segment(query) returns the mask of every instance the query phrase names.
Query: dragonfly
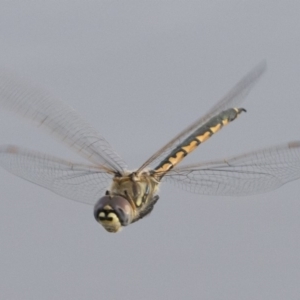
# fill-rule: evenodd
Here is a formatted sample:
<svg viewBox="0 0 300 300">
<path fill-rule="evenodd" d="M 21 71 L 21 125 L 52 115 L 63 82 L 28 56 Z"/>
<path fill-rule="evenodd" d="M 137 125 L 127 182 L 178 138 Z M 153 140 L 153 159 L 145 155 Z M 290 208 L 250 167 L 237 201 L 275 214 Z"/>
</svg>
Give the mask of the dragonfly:
<svg viewBox="0 0 300 300">
<path fill-rule="evenodd" d="M 72 108 L 36 86 L 5 71 L 0 71 L 0 107 L 21 115 L 30 120 L 38 126 L 46 129 L 88 161 L 87 163 L 77 163 L 39 152 L 12 145 L 0 146 L 0 165 L 12 173 L 29 181 L 46 188 L 66 198 L 94 206 L 94 218 L 109 232 L 118 232 L 122 228 L 137 221 L 150 214 L 159 198 L 158 189 L 163 181 L 176 183 L 176 185 L 188 191 L 204 195 L 240 196 L 268 192 L 300 177 L 300 140 L 255 151 L 230 158 L 187 165 L 178 165 L 184 158 L 226 125 L 232 122 L 245 111 L 240 105 L 266 69 L 266 62 L 261 62 L 247 74 L 203 116 L 186 128 L 150 157 L 137 170 L 129 171 L 126 164 L 105 139 Z"/>
</svg>

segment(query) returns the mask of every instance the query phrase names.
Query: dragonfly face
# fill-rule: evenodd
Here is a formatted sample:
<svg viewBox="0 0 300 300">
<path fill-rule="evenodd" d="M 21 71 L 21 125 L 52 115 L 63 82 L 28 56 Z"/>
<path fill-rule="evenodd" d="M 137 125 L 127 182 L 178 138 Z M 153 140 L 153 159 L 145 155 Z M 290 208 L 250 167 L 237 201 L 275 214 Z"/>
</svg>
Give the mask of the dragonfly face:
<svg viewBox="0 0 300 300">
<path fill-rule="evenodd" d="M 114 151 L 106 140 L 71 108 L 38 89 L 17 80 L 9 74 L 0 71 L 0 107 L 20 114 L 52 132 L 85 159 L 89 160 L 90 164 L 79 164 L 41 153 L 12 146 L 0 146 L 0 165 L 15 174 L 67 198 L 94 206 L 94 217 L 108 232 L 117 232 L 123 227 L 135 222 L 149 214 L 158 200 L 158 187 L 162 180 L 174 182 L 180 187 L 197 194 L 237 196 L 266 192 L 300 177 L 300 142 L 293 142 L 248 153 L 228 159 L 182 166 L 177 166 L 186 156 L 226 125 L 233 121 L 245 110 L 238 107 L 264 71 L 266 65 L 262 63 L 255 68 L 239 81 L 208 113 L 185 129 L 152 156 L 135 172 L 128 172 L 125 163 Z M 100 197 L 106 189 L 105 196 Z M 110 189 L 106 188 L 111 181 Z"/>
<path fill-rule="evenodd" d="M 120 196 L 114 196 L 106 195 L 99 200 L 95 205 L 94 210 L 94 216 L 97 221 L 109 232 L 118 232 L 121 228 L 121 227 L 129 225 L 132 222 L 134 213 L 133 209 L 128 200 Z"/>
</svg>

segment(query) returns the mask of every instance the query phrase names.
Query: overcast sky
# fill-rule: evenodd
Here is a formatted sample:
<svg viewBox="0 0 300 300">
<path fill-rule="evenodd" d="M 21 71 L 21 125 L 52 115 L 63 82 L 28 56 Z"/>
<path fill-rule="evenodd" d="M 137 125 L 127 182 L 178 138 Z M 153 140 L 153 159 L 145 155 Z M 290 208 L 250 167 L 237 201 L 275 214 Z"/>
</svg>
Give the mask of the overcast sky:
<svg viewBox="0 0 300 300">
<path fill-rule="evenodd" d="M 79 111 L 113 146 L 132 169 L 137 167 L 156 150 L 191 122 L 202 115 L 245 74 L 264 58 L 268 63 L 268 70 L 243 104 L 248 112 L 215 136 L 187 158 L 188 162 L 196 162 L 225 157 L 292 140 L 300 140 L 300 40 L 299 1 L 85 1 L 0 1 L 0 65 L 12 70 L 43 86 Z M 0 299 L 73 299 L 223 299 L 237 300 L 244 299 L 299 299 L 300 289 L 300 181 L 295 181 L 267 194 L 238 198 L 194 195 L 167 184 L 161 186 L 160 199 L 151 216 L 126 228 L 119 234 L 109 234 L 93 219 L 93 207 L 68 200 L 14 176 L 1 169 L 0 174 Z M 8 113 L 0 111 L 0 144 L 15 144 L 74 160 L 82 159 L 39 129 Z"/>
</svg>

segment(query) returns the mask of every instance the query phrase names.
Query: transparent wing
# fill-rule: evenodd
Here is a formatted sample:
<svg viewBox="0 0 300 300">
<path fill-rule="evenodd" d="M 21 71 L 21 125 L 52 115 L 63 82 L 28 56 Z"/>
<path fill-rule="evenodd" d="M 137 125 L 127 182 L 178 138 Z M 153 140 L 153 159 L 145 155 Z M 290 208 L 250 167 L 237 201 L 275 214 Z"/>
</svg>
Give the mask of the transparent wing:
<svg viewBox="0 0 300 300">
<path fill-rule="evenodd" d="M 27 118 L 35 122 L 39 126 L 47 128 L 51 133 L 55 133 L 56 136 L 84 157 L 88 159 L 92 162 L 98 165 L 102 165 L 112 171 L 122 173 L 126 166 L 122 159 L 115 153 L 107 141 L 94 129 L 86 122 L 69 106 L 55 99 L 45 92 L 23 80 L 19 80 L 14 76 L 5 71 L 0 70 L 0 106 L 14 112 L 18 113 Z"/>
<path fill-rule="evenodd" d="M 92 166 L 74 163 L 51 156 L 41 153 L 19 148 L 15 146 L 2 146 L 0 149 L 0 165 L 7 170 L 16 175 L 29 181 L 46 188 L 60 195 L 75 201 L 93 205 L 104 193 L 104 189 L 107 188 L 109 180 L 111 176 L 101 169 Z"/>
<path fill-rule="evenodd" d="M 266 192 L 277 188 L 286 183 L 300 178 L 300 141 L 260 150 L 235 157 L 230 159 L 175 168 L 165 175 L 165 179 L 176 184 L 185 190 L 196 193 L 208 195 L 220 195 L 237 196 L 254 194 Z"/>
<path fill-rule="evenodd" d="M 208 111 L 206 115 L 197 120 L 192 124 L 176 136 L 169 142 L 148 159 L 138 170 L 137 172 L 140 172 L 151 163 L 154 167 L 162 160 L 177 146 L 190 134 L 196 129 L 200 127 L 210 119 L 218 114 L 224 110 L 237 107 L 245 98 L 248 94 L 252 88 L 266 69 L 266 62 L 264 61 L 259 64 L 238 82 L 221 100 Z"/>
</svg>

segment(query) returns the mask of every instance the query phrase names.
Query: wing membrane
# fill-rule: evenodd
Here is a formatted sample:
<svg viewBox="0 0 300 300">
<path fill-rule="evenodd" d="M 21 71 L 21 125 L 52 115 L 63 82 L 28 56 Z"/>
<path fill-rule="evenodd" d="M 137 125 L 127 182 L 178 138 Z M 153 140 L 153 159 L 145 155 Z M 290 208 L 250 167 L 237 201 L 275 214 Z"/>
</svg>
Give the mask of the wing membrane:
<svg viewBox="0 0 300 300">
<path fill-rule="evenodd" d="M 121 173 L 127 167 L 123 161 L 113 150 L 107 141 L 94 129 L 86 122 L 69 106 L 55 99 L 47 93 L 27 83 L 23 80 L 19 80 L 11 74 L 4 71 L 0 71 L 0 106 L 9 110 L 20 114 L 38 124 L 39 126 L 47 128 L 51 133 L 55 133 L 58 138 L 75 150 L 84 157 L 96 164 L 105 166 L 107 170 Z"/>
<path fill-rule="evenodd" d="M 46 188 L 60 195 L 75 201 L 93 205 L 102 196 L 103 190 L 107 187 L 108 181 L 112 178 L 104 170 L 88 165 L 74 163 L 51 156 L 41 153 L 19 148 L 14 146 L 2 146 L 0 149 L 0 165 L 7 170 L 16 175 L 29 181 Z"/>
<path fill-rule="evenodd" d="M 215 116 L 224 110 L 238 106 L 245 98 L 248 94 L 252 88 L 266 69 L 266 63 L 267 62 L 263 61 L 252 70 L 237 83 L 221 100 L 208 111 L 206 115 L 197 120 L 192 124 L 176 136 L 169 142 L 148 159 L 139 169 L 137 172 L 140 172 L 151 163 L 155 166 L 162 160 L 177 146 L 194 131 L 198 128 L 205 124 L 208 120 Z"/>
<path fill-rule="evenodd" d="M 165 179 L 175 183 L 182 188 L 191 192 L 208 195 L 217 195 L 238 196 L 254 194 L 266 192 L 277 188 L 286 183 L 300 178 L 300 141 L 260 150 L 242 155 L 226 160 L 216 161 L 208 163 L 190 165 L 172 169 L 170 172 L 166 174 Z"/>
</svg>

